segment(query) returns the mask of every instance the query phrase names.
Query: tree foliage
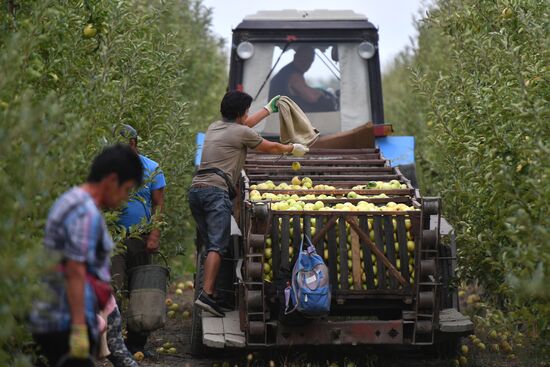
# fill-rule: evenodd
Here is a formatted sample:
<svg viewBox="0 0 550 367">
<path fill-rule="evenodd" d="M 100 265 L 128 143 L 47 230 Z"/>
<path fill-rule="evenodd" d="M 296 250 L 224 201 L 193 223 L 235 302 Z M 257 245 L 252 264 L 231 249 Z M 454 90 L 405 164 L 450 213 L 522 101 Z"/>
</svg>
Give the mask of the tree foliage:
<svg viewBox="0 0 550 367">
<path fill-rule="evenodd" d="M 3 2 L 0 17 L 0 185 L 0 279 L 0 326 L 0 365 L 25 365 L 23 342 L 27 337 L 24 316 L 38 291 L 37 280 L 46 264 L 41 251 L 41 240 L 47 211 L 56 197 L 65 190 L 84 181 L 92 158 L 106 144 L 113 142 L 113 126 L 128 122 L 138 130 L 140 137 L 139 147 L 144 154 L 159 162 L 167 178 L 165 227 L 161 243 L 165 251 L 173 255 L 192 244 L 192 233 L 186 199 L 186 191 L 193 168 L 194 136 L 218 115 L 217 106 L 225 88 L 226 65 L 222 42 L 210 32 L 210 12 L 197 0 L 89 0 L 79 1 L 28 0 Z M 88 23 L 98 31 L 93 37 L 82 32 Z"/>
<path fill-rule="evenodd" d="M 484 286 L 486 296 L 496 306 L 509 312 L 510 317 L 518 320 L 535 335 L 548 338 L 550 317 L 548 284 L 550 280 L 550 218 L 547 213 L 550 197 L 550 96 L 548 60 L 550 55 L 548 2 L 541 0 L 481 0 L 438 0 L 416 24 L 419 32 L 418 43 L 398 56 L 391 71 L 384 76 L 387 114 L 399 132 L 417 136 L 417 162 L 424 191 L 444 197 L 444 213 L 454 224 L 458 234 L 459 256 L 459 273 L 463 280 L 477 280 Z"/>
</svg>

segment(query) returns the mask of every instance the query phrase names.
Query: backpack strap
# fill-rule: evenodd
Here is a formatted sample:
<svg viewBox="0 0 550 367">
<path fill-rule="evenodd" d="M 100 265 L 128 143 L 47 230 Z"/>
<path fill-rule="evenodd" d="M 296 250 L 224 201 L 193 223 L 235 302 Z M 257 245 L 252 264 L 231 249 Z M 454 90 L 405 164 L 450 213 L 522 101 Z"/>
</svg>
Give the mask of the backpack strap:
<svg viewBox="0 0 550 367">
<path fill-rule="evenodd" d="M 312 253 L 316 253 L 316 250 L 311 241 L 311 240 L 308 235 L 304 233 L 301 246 L 301 250 L 303 250 L 304 245 L 307 244 L 306 250 L 308 255 L 311 255 Z"/>
</svg>

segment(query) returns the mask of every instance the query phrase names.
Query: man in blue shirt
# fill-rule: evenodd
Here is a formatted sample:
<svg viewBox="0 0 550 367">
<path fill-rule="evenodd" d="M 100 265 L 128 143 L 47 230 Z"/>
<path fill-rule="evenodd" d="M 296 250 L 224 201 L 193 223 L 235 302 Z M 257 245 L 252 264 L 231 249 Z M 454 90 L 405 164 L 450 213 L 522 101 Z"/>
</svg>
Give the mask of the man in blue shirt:
<svg viewBox="0 0 550 367">
<path fill-rule="evenodd" d="M 54 270 L 43 280 L 48 293 L 46 298 L 35 300 L 30 316 L 31 329 L 34 338 L 49 366 L 93 366 L 92 361 L 82 361 L 94 353 L 98 345 L 99 333 L 97 319 L 98 310 L 110 293 L 109 259 L 113 244 L 100 209 L 118 207 L 127 199 L 131 190 L 142 183 L 142 165 L 138 157 L 132 149 L 124 145 L 116 145 L 104 149 L 94 160 L 86 183 L 71 189 L 63 194 L 54 204 L 49 213 L 45 229 L 44 246 L 57 263 Z M 63 363 L 58 362 L 66 357 L 70 358 Z M 38 361 L 40 367 L 44 365 L 42 361 Z"/>
<path fill-rule="evenodd" d="M 128 141 L 131 148 L 138 154 L 143 166 L 143 180 L 144 184 L 134 195 L 123 210 L 118 223 L 126 228 L 128 236 L 124 242 L 125 251 L 118 251 L 112 259 L 112 271 L 113 285 L 119 297 L 127 288 L 128 271 L 133 267 L 150 264 L 150 254 L 159 251 L 160 229 L 154 227 L 153 219 L 162 212 L 164 200 L 164 188 L 166 184 L 164 175 L 158 163 L 138 153 L 138 133 L 131 125 L 122 124 L 118 130 L 118 134 Z M 148 334 L 139 330 L 128 330 L 127 346 L 132 353 L 143 350 Z M 138 236 L 133 235 L 134 231 L 138 231 Z M 149 230 L 151 224 L 154 229 Z"/>
</svg>

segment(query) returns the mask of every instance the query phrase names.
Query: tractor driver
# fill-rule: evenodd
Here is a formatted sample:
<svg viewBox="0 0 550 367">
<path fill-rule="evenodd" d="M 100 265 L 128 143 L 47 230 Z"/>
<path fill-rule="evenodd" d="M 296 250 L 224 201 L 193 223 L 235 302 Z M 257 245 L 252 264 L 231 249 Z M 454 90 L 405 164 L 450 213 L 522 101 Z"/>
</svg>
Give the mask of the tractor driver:
<svg viewBox="0 0 550 367">
<path fill-rule="evenodd" d="M 320 112 L 337 110 L 333 101 L 330 95 L 322 90 L 310 87 L 305 80 L 304 75 L 310 68 L 315 58 L 315 52 L 313 47 L 305 45 L 301 45 L 295 52 L 293 61 L 281 69 L 272 79 L 270 83 L 269 98 L 272 98 L 277 95 L 284 95 L 289 97 L 299 105 L 304 112 Z"/>
</svg>

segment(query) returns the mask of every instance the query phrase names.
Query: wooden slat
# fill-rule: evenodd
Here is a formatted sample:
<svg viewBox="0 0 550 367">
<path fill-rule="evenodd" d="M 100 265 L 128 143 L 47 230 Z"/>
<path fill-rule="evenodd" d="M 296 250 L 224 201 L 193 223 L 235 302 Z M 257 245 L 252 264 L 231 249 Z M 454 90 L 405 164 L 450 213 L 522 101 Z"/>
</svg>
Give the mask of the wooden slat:
<svg viewBox="0 0 550 367">
<path fill-rule="evenodd" d="M 318 253 L 319 254 L 324 258 L 324 236 L 323 236 L 319 238 L 319 239 L 316 243 L 312 241 L 312 242 L 315 246 Z M 322 229 L 324 224 L 323 222 L 325 217 L 321 216 L 316 216 L 316 234 L 321 232 Z"/>
<path fill-rule="evenodd" d="M 358 160 L 377 159 L 381 159 L 380 154 L 372 153 L 359 153 L 346 155 L 335 153 L 329 153 L 325 154 L 309 154 L 305 157 L 283 156 L 279 155 L 259 154 L 247 154 L 247 161 L 253 161 L 257 162 L 266 161 L 290 162 L 294 161 L 298 161 L 302 158 L 306 158 L 306 160 L 334 160 L 351 159 Z"/>
<path fill-rule="evenodd" d="M 332 214 L 327 222 L 321 229 L 317 230 L 316 234 L 312 240 L 312 245 L 316 245 L 320 238 L 324 237 L 328 230 L 333 227 L 335 223 L 338 218 L 333 212 L 329 213 Z M 321 212 L 317 212 L 315 213 L 321 214 Z"/>
<path fill-rule="evenodd" d="M 311 240 L 311 216 L 309 215 L 305 215 L 301 218 L 303 218 L 303 231 Z"/>
<path fill-rule="evenodd" d="M 378 261 L 377 262 L 383 262 L 385 267 L 387 267 L 389 271 L 404 287 L 408 284 L 405 280 L 397 270 L 389 261 L 380 250 L 361 229 L 354 218 L 350 217 L 346 219 L 352 228 L 355 228 L 359 236 L 364 240 L 374 253 Z M 376 230 L 375 232 L 375 238 L 376 236 Z M 379 269 L 381 264 L 379 263 Z M 380 275 L 380 269 L 379 271 L 379 277 Z M 376 216 L 374 219 L 376 220 Z"/>
<path fill-rule="evenodd" d="M 294 254 L 293 259 L 299 253 L 301 245 L 302 235 L 300 225 L 300 215 L 294 215 L 292 216 L 293 220 L 293 234 L 292 239 L 294 251 Z"/>
<path fill-rule="evenodd" d="M 318 175 L 311 175 L 310 177 L 316 185 L 320 182 L 341 181 L 384 181 L 397 180 L 401 177 L 397 175 L 389 173 L 385 174 L 361 174 L 345 175 L 345 174 L 334 176 L 336 175 L 327 176 L 322 174 Z M 276 174 L 269 172 L 264 173 L 253 173 L 249 174 L 249 177 L 252 182 L 271 180 L 275 182 L 286 181 L 284 182 L 289 182 L 297 175 L 289 174 Z"/>
<path fill-rule="evenodd" d="M 325 173 L 330 172 L 350 172 L 350 167 L 342 166 L 319 166 L 311 167 L 307 166 L 307 162 L 304 162 L 299 171 L 293 173 L 301 176 L 313 173 L 315 174 L 321 172 Z M 259 172 L 266 172 L 266 171 L 278 173 L 287 173 L 291 172 L 291 166 L 289 165 L 282 166 L 268 165 L 249 165 L 246 169 L 248 175 Z M 361 166 L 357 167 L 353 167 L 353 172 L 394 172 L 392 167 L 379 166 L 371 167 L 364 167 Z"/>
<path fill-rule="evenodd" d="M 329 255 L 329 261 L 328 259 L 330 273 L 329 277 L 332 285 L 338 285 L 337 272 L 337 250 L 335 222 L 336 222 L 337 216 L 335 215 L 328 221 L 326 226 L 329 226 L 327 233 L 327 240 Z"/>
<path fill-rule="evenodd" d="M 290 231 L 290 219 L 288 215 L 282 215 L 281 240 L 281 263 L 280 267 L 285 269 L 289 269 L 289 261 Z"/>
<path fill-rule="evenodd" d="M 373 270 L 372 253 L 369 247 L 363 239 L 358 235 L 356 231 L 352 228 L 353 232 L 359 236 L 360 240 L 361 247 L 363 251 L 364 258 L 363 259 L 365 266 L 366 279 L 367 289 L 372 290 L 375 288 L 374 283 L 374 278 L 375 276 Z M 359 216 L 359 225 L 362 230 L 368 235 L 370 235 L 370 232 L 368 228 L 368 216 Z"/>
<path fill-rule="evenodd" d="M 376 214 L 373 219 L 373 227 L 376 247 L 380 253 L 377 254 L 378 274 L 378 289 L 387 289 L 386 282 L 385 265 L 381 258 L 381 257 L 386 258 L 384 254 L 384 249 L 383 236 L 381 216 Z M 376 253 L 377 252 L 373 250 Z"/>
<path fill-rule="evenodd" d="M 380 153 L 379 148 L 350 148 L 346 149 L 326 148 L 311 148 L 308 154 L 319 154 L 323 155 L 330 154 L 337 154 L 344 155 L 348 154 L 367 153 Z M 277 156 L 276 154 L 270 153 L 264 153 L 256 151 L 251 151 L 247 154 L 252 155 L 268 155 Z"/>
<path fill-rule="evenodd" d="M 370 203 L 387 203 L 391 201 L 398 203 L 404 203 L 410 206 L 412 205 L 412 201 L 410 197 L 406 196 L 391 196 L 387 198 L 374 198 L 370 197 L 364 198 L 356 198 L 352 199 L 343 197 L 334 199 L 320 199 L 322 198 L 308 199 L 300 198 L 300 201 L 303 201 L 305 203 L 314 203 L 320 201 L 326 204 L 333 204 L 342 203 L 343 201 L 353 203 L 355 204 L 361 201 L 364 201 Z M 267 202 L 276 202 L 287 201 L 284 199 L 278 200 L 277 198 L 273 200 L 261 200 Z"/>
<path fill-rule="evenodd" d="M 278 279 L 279 270 L 281 262 L 280 263 L 281 257 L 281 247 L 279 241 L 279 220 L 280 216 L 274 215 L 272 218 L 271 239 L 272 243 L 272 256 L 273 280 Z"/>
<path fill-rule="evenodd" d="M 361 273 L 362 275 L 361 266 L 360 251 L 359 238 L 358 234 L 354 231 L 350 230 L 351 239 L 352 261 L 352 271 L 354 283 L 355 290 L 362 289 L 362 284 Z"/>
<path fill-rule="evenodd" d="M 313 194 L 318 195 L 322 194 L 335 196 L 338 195 L 346 195 L 350 192 L 350 188 L 344 188 L 343 186 L 357 185 L 366 183 L 363 181 L 358 181 L 357 183 L 353 182 L 342 183 L 331 183 L 331 186 L 337 187 L 336 189 L 332 190 L 316 190 L 312 189 L 306 190 L 296 190 L 292 189 L 284 190 L 257 190 L 261 193 L 267 192 L 279 194 L 287 194 L 291 195 L 293 194 L 302 195 Z M 413 190 L 407 189 L 394 189 L 390 190 L 378 189 L 374 189 L 368 190 L 364 189 L 352 190 L 361 195 L 377 195 L 383 193 L 387 195 L 407 195 L 411 196 L 414 194 Z M 338 188 L 337 186 L 338 184 L 342 186 L 342 188 Z"/>
<path fill-rule="evenodd" d="M 401 273 L 408 283 L 410 281 L 409 264 L 409 257 L 407 247 L 407 232 L 405 224 L 405 217 L 399 216 L 396 217 L 397 227 L 397 237 L 399 244 L 399 254 L 401 265 Z"/>
<path fill-rule="evenodd" d="M 340 289 L 344 290 L 349 289 L 349 284 L 348 279 L 349 275 L 347 247 L 347 243 L 346 222 L 343 217 L 340 217 L 338 222 L 339 238 L 339 244 L 340 266 L 340 277 L 341 275 L 340 284 Z"/>
<path fill-rule="evenodd" d="M 300 162 L 307 161 L 307 164 L 311 166 L 316 165 L 345 165 L 376 166 L 384 166 L 388 162 L 384 159 L 371 159 L 367 160 L 349 159 L 314 159 L 310 157 L 305 158 L 307 159 L 295 159 L 294 161 Z M 278 165 L 282 161 L 272 160 L 247 160 L 245 168 L 249 165 L 259 164 L 266 165 Z"/>
<path fill-rule="evenodd" d="M 393 233 L 393 228 L 392 217 L 388 215 L 383 216 L 383 222 L 385 241 L 386 251 L 387 257 L 391 264 L 396 267 L 395 244 Z M 398 284 L 396 279 L 390 274 L 390 281 L 389 281 L 391 289 L 397 289 Z"/>
<path fill-rule="evenodd" d="M 286 211 L 272 211 L 272 213 L 283 215 L 302 215 L 307 214 L 323 216 L 327 216 L 332 218 L 336 215 L 345 215 L 343 216 L 352 215 L 356 215 L 360 214 L 369 215 L 378 215 L 382 212 L 378 211 L 360 211 L 362 212 L 354 211 L 292 211 L 288 210 Z M 408 213 L 414 213 L 414 211 L 383 211 L 384 215 L 395 215 L 400 216 L 398 215 L 404 216 Z"/>
</svg>

